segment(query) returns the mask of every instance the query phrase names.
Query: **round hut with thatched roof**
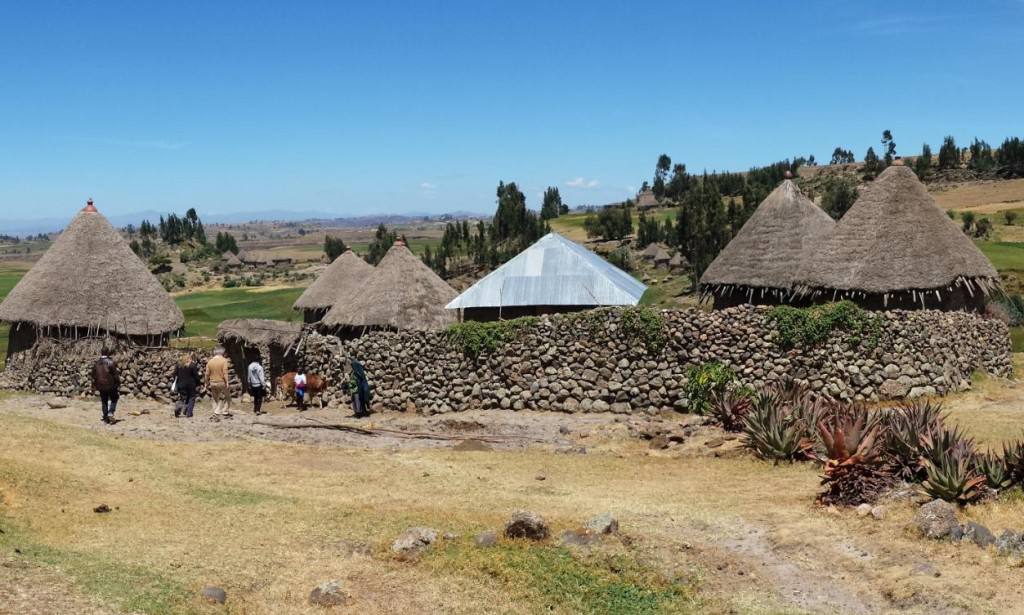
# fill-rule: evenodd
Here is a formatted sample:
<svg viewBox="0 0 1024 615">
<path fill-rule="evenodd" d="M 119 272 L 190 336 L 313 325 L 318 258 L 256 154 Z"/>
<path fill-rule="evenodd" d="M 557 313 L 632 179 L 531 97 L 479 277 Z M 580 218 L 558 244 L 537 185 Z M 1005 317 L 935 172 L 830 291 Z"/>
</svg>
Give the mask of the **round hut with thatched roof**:
<svg viewBox="0 0 1024 615">
<path fill-rule="evenodd" d="M 413 330 L 430 330 L 442 328 L 457 321 L 456 313 L 444 308 L 459 294 L 407 248 L 404 242 L 398 241 L 389 250 L 374 270 L 369 280 L 356 292 L 340 297 L 321 321 L 323 327 L 337 332 L 343 337 L 357 334 L 368 329 Z"/>
<path fill-rule="evenodd" d="M 786 179 L 762 201 L 737 234 L 706 269 L 700 280 L 701 295 L 712 295 L 715 310 L 742 304 L 768 304 L 793 303 L 798 272 L 809 249 L 819 243 L 835 229 L 836 224 L 829 215 L 807 198 L 787 175 Z"/>
<path fill-rule="evenodd" d="M 985 255 L 938 206 L 913 171 L 898 160 L 871 183 L 839 222 L 835 230 L 809 254 L 799 274 L 800 293 L 816 302 L 850 299 L 867 309 L 924 309 L 984 311 L 986 295 L 1002 293 L 997 272 Z"/>
<path fill-rule="evenodd" d="M 298 323 L 263 319 L 233 319 L 221 322 L 218 329 L 218 339 L 225 348 L 240 382 L 247 382 L 246 373 L 249 364 L 254 361 L 258 361 L 263 365 L 273 395 L 277 393 L 277 378 L 287 372 L 295 370 L 298 366 L 298 358 L 295 348 L 302 336 L 302 325 Z"/>
<path fill-rule="evenodd" d="M 11 324 L 9 355 L 31 347 L 39 336 L 74 338 L 105 335 L 113 335 L 148 345 L 166 345 L 171 334 L 184 327 L 183 314 L 157 279 L 131 249 L 120 233 L 96 209 L 90 199 L 55 242 L 11 291 L 0 306 L 0 320 Z"/>
<path fill-rule="evenodd" d="M 340 298 L 356 293 L 367 283 L 374 274 L 374 268 L 348 248 L 326 268 L 302 294 L 294 304 L 293 309 L 303 311 L 305 323 L 314 323 L 321 320 Z"/>
</svg>

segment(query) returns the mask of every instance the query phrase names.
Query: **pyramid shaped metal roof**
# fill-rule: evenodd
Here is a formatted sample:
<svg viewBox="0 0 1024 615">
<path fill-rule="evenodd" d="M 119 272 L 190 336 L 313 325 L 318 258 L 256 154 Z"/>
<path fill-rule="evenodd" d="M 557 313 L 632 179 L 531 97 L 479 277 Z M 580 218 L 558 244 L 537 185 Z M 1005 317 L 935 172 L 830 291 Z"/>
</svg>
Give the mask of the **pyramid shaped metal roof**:
<svg viewBox="0 0 1024 615">
<path fill-rule="evenodd" d="M 624 271 L 616 267 L 595 253 L 557 234 L 552 232 L 476 283 L 447 305 L 447 309 L 458 309 L 492 307 L 557 305 L 591 306 L 636 305 L 648 287 Z"/>
</svg>

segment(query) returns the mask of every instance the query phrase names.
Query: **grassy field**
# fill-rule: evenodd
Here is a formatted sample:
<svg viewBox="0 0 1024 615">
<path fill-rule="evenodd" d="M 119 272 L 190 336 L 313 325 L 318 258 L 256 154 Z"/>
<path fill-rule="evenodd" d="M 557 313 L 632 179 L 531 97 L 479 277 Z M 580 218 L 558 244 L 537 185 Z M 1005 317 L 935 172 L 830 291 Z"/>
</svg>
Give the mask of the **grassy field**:
<svg viewBox="0 0 1024 615">
<path fill-rule="evenodd" d="M 10 291 L 17 283 L 28 269 L 31 265 L 24 263 L 11 263 L 0 265 L 0 301 L 2 301 Z M 8 331 L 9 327 L 6 325 L 0 325 L 0 370 L 4 367 L 6 358 L 8 342 Z"/>
<path fill-rule="evenodd" d="M 215 337 L 219 323 L 225 320 L 239 318 L 261 318 L 292 321 L 301 321 L 301 313 L 292 310 L 292 305 L 304 289 L 300 288 L 238 288 L 195 292 L 179 295 L 174 298 L 175 302 L 181 309 L 185 317 L 186 324 L 184 333 L 185 337 Z"/>
<path fill-rule="evenodd" d="M 583 227 L 587 214 L 580 212 L 564 215 L 550 221 L 551 230 L 560 234 L 574 241 L 581 242 L 587 239 L 586 232 Z M 676 208 L 661 208 L 645 213 L 655 218 L 660 223 L 671 217 L 674 223 L 677 212 Z M 636 230 L 639 216 L 634 210 L 632 218 L 634 231 Z"/>
</svg>

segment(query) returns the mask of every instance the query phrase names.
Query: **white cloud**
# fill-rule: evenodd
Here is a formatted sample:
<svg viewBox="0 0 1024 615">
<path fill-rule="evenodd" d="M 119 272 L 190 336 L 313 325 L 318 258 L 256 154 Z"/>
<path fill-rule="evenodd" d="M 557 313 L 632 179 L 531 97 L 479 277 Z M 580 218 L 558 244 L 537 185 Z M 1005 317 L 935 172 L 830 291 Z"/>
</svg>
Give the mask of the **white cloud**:
<svg viewBox="0 0 1024 615">
<path fill-rule="evenodd" d="M 636 194 L 638 189 L 634 186 L 631 185 L 626 187 L 627 192 L 631 194 Z"/>
<path fill-rule="evenodd" d="M 598 180 L 591 179 L 589 180 L 582 177 L 577 177 L 573 179 L 565 182 L 568 187 L 575 188 L 596 188 L 599 184 Z"/>
<path fill-rule="evenodd" d="M 430 182 L 423 182 L 420 184 L 420 188 L 426 190 L 433 190 L 437 188 L 437 185 Z"/>
</svg>

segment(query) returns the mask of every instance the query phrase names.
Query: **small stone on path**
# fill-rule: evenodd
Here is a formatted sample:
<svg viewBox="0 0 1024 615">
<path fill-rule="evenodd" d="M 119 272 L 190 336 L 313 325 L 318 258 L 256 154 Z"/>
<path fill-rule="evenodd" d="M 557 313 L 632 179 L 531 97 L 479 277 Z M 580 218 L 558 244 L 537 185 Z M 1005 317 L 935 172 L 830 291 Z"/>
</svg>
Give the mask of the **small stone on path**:
<svg viewBox="0 0 1024 615">
<path fill-rule="evenodd" d="M 921 535 L 927 538 L 936 540 L 946 538 L 959 539 L 962 535 L 962 529 L 958 522 L 955 509 L 950 503 L 937 499 L 922 505 L 914 517 L 914 524 Z"/>
<path fill-rule="evenodd" d="M 418 551 L 436 542 L 438 537 L 438 532 L 430 528 L 411 528 L 392 542 L 391 550 L 396 553 L 408 553 Z"/>
<path fill-rule="evenodd" d="M 227 599 L 226 591 L 218 587 L 206 587 L 201 592 L 201 596 L 208 601 L 219 604 L 224 604 Z"/>
<path fill-rule="evenodd" d="M 102 504 L 96 507 L 92 510 L 96 513 L 107 513 L 111 512 L 111 508 L 106 504 Z"/>
<path fill-rule="evenodd" d="M 525 510 L 521 510 L 515 512 L 505 524 L 504 535 L 508 538 L 525 538 L 536 541 L 547 539 L 550 535 L 550 528 L 544 519 L 540 516 Z"/>
<path fill-rule="evenodd" d="M 619 529 L 619 525 L 616 517 L 610 514 L 603 514 L 590 519 L 585 524 L 585 528 L 589 533 L 599 535 L 616 533 Z"/>
<path fill-rule="evenodd" d="M 309 596 L 309 602 L 311 605 L 332 607 L 331 606 L 345 605 L 348 597 L 346 593 L 341 590 L 341 584 L 339 580 L 334 580 L 329 582 L 324 583 L 312 590 Z"/>
<path fill-rule="evenodd" d="M 476 535 L 474 539 L 474 544 L 478 547 L 482 548 L 495 546 L 497 543 L 497 532 L 489 531 Z"/>
</svg>

